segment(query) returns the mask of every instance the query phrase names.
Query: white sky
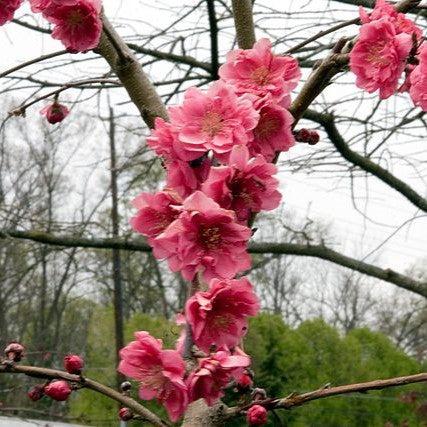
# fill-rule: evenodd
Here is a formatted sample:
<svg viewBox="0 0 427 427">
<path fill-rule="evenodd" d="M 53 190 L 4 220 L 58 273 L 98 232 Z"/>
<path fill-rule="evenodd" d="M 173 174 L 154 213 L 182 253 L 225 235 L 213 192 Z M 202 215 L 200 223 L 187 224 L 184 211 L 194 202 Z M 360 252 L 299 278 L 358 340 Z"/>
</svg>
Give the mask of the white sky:
<svg viewBox="0 0 427 427">
<path fill-rule="evenodd" d="M 331 224 L 336 238 L 333 248 L 361 259 L 381 244 L 381 249 L 365 259 L 369 262 L 374 260 L 379 265 L 403 271 L 417 260 L 427 255 L 427 218 L 423 216 L 403 197 L 374 178 L 369 180 L 369 203 L 365 206 L 365 190 L 363 180 L 359 180 L 355 188 L 359 201 L 359 208 L 369 214 L 369 218 L 377 223 L 367 220 L 353 208 L 348 183 L 330 179 L 320 178 L 315 174 L 311 176 L 296 173 L 292 174 L 286 168 L 287 153 L 281 156 L 280 174 L 284 203 L 292 214 L 304 217 L 308 210 L 310 218 L 317 218 Z M 40 36 L 11 23 L 0 30 L 0 72 L 16 64 L 39 55 L 62 49 L 62 45 L 46 36 Z M 104 0 L 107 15 L 119 22 L 130 16 L 134 19 L 134 27 L 149 32 L 150 23 L 155 23 L 158 28 L 171 23 L 171 12 L 162 9 L 164 2 L 153 1 L 150 9 L 137 0 L 118 1 L 114 0 Z M 317 149 L 302 144 L 295 148 L 291 155 L 299 155 L 304 151 Z M 56 81 L 74 77 L 69 70 L 61 76 L 57 74 L 51 79 Z M 126 100 L 124 91 L 114 92 L 114 101 L 120 102 Z M 427 195 L 425 184 L 418 180 L 417 190 Z M 131 105 L 122 106 L 122 111 L 133 111 Z M 405 177 L 402 170 L 394 170 L 395 175 Z M 289 7 L 300 4 L 300 0 L 289 2 Z M 409 219 L 416 216 L 421 217 L 402 226 Z M 119 32 L 129 33 L 128 29 L 118 28 Z M 206 55 L 197 59 L 206 60 L 210 57 Z M 231 34 L 227 28 L 223 34 Z M 279 1 L 274 1 L 274 6 L 279 5 Z M 86 108 L 91 109 L 90 104 L 86 104 Z M 319 144 L 329 144 L 326 140 Z M 396 228 L 401 226 L 400 231 L 396 232 Z M 168 2 L 176 5 L 180 2 Z M 23 97 L 23 93 L 19 93 L 18 97 Z M 339 5 L 341 11 L 345 6 Z M 137 21 L 138 18 L 146 22 Z"/>
</svg>

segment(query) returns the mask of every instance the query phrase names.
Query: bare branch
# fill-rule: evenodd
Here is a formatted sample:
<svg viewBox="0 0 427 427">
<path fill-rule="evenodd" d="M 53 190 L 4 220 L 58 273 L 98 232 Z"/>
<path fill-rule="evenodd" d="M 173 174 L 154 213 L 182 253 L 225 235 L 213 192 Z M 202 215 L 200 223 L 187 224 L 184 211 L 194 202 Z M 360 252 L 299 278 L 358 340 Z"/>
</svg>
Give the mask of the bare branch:
<svg viewBox="0 0 427 427">
<path fill-rule="evenodd" d="M 169 426 L 170 424 L 162 420 L 146 408 L 130 397 L 126 396 L 115 390 L 102 384 L 88 378 L 77 375 L 70 374 L 64 371 L 23 365 L 18 365 L 0 364 L 0 373 L 13 374 L 23 374 L 32 377 L 45 379 L 49 380 L 58 379 L 66 380 L 79 385 L 80 387 L 90 389 L 106 396 L 116 401 L 129 408 L 134 413 L 139 415 L 156 426 L 162 427 Z"/>
<path fill-rule="evenodd" d="M 424 212 L 427 212 L 427 200 L 410 187 L 410 186 L 370 159 L 361 155 L 350 149 L 335 125 L 333 114 L 321 113 L 310 110 L 305 113 L 304 117 L 316 122 L 323 126 L 330 140 L 339 152 L 346 160 L 377 177 L 386 184 L 400 193 L 412 203 Z"/>
<path fill-rule="evenodd" d="M 324 387 L 317 390 L 301 394 L 293 394 L 286 398 L 253 402 L 253 403 L 242 408 L 235 407 L 227 409 L 227 418 L 231 418 L 238 415 L 243 411 L 247 409 L 254 404 L 262 405 L 269 409 L 290 409 L 294 407 L 300 406 L 311 401 L 334 396 L 353 393 L 364 393 L 371 390 L 378 390 L 422 382 L 427 382 L 427 373 L 420 373 L 413 375 L 405 376 L 382 380 L 376 380 L 368 382 L 352 384 L 328 388 Z"/>
<path fill-rule="evenodd" d="M 103 15 L 103 20 L 104 30 L 99 44 L 95 51 L 104 57 L 118 77 L 127 91 L 131 99 L 138 109 L 142 117 L 150 128 L 154 127 L 154 121 L 157 116 L 167 120 L 167 113 L 164 105 L 154 87 L 151 83 L 131 50 L 117 33 L 107 18 Z"/>
<path fill-rule="evenodd" d="M 399 287 L 423 296 L 427 298 L 427 283 L 418 281 L 390 269 L 383 269 L 374 265 L 349 257 L 322 245 L 309 245 L 289 243 L 264 243 L 250 242 L 248 249 L 250 253 L 265 254 L 282 254 L 314 257 L 329 261 L 342 266 L 393 284 Z M 28 240 L 56 246 L 108 249 L 117 249 L 144 252 L 151 252 L 151 247 L 142 239 L 134 239 L 130 240 L 123 238 L 97 238 L 89 239 L 76 236 L 57 236 L 41 231 L 0 230 L 0 239 L 5 239 L 9 237 Z"/>
</svg>

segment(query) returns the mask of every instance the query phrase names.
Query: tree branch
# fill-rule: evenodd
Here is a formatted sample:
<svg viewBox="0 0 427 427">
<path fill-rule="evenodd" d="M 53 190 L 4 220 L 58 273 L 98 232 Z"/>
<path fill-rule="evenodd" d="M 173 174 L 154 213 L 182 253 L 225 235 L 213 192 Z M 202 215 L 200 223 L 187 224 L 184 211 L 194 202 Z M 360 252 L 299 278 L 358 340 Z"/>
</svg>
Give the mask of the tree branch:
<svg viewBox="0 0 427 427">
<path fill-rule="evenodd" d="M 56 379 L 60 379 L 72 382 L 78 384 L 80 387 L 90 389 L 106 396 L 129 408 L 133 413 L 139 415 L 151 423 L 155 426 L 162 427 L 169 426 L 170 424 L 163 420 L 133 399 L 128 396 L 126 396 L 111 388 L 88 378 L 77 375 L 70 374 L 63 371 L 45 368 L 21 365 L 0 364 L 0 374 L 4 373 L 9 374 L 23 374 L 30 377 L 39 378 L 50 380 Z"/>
<path fill-rule="evenodd" d="M 267 243 L 251 242 L 248 247 L 249 253 L 262 254 L 293 255 L 314 257 L 325 260 L 361 273 L 384 281 L 427 298 L 427 283 L 415 280 L 391 269 L 384 269 L 342 254 L 334 250 L 322 245 L 311 245 L 287 243 Z M 76 236 L 57 236 L 41 231 L 33 230 L 29 231 L 13 230 L 0 230 L 0 239 L 13 238 L 28 240 L 40 243 L 64 247 L 75 247 L 101 249 L 117 249 L 140 252 L 151 252 L 151 248 L 143 239 L 109 238 L 93 238 L 89 239 Z"/>
<path fill-rule="evenodd" d="M 350 149 L 335 125 L 333 114 L 321 113 L 311 110 L 305 112 L 304 117 L 321 125 L 325 130 L 330 140 L 334 145 L 338 151 L 346 160 L 367 172 L 375 176 L 402 195 L 422 211 L 427 212 L 427 200 L 415 191 L 407 184 L 376 163 L 368 158 L 361 155 Z"/>
<path fill-rule="evenodd" d="M 364 393 L 371 390 L 377 390 L 400 386 L 422 382 L 427 382 L 427 372 L 418 374 L 393 378 L 384 380 L 378 380 L 362 383 L 352 384 L 328 388 L 321 388 L 317 390 L 301 394 L 293 394 L 288 397 L 280 399 L 271 399 L 263 401 L 256 401 L 242 408 L 237 407 L 229 408 L 226 413 L 226 418 L 232 418 L 240 414 L 254 404 L 258 404 L 262 405 L 268 409 L 290 409 L 294 407 L 300 406 L 311 401 L 334 396 L 353 393 Z"/>
<path fill-rule="evenodd" d="M 215 10 L 215 0 L 207 0 L 207 4 L 209 23 L 209 28 L 211 47 L 211 75 L 213 80 L 217 80 L 218 78 L 219 59 L 218 46 L 218 28 Z"/>
<path fill-rule="evenodd" d="M 154 87 L 151 83 L 131 50 L 117 33 L 105 15 L 102 16 L 104 30 L 102 34 L 100 42 L 98 46 L 94 51 L 104 57 L 124 86 L 133 102 L 138 109 L 142 117 L 150 128 L 154 128 L 154 121 L 157 116 L 167 120 L 167 113 L 164 105 Z"/>
<path fill-rule="evenodd" d="M 255 29 L 253 19 L 252 4 L 252 0 L 232 0 L 233 17 L 235 25 L 236 33 L 236 37 L 238 44 L 239 48 L 244 49 L 250 49 L 254 44 L 256 40 L 255 33 Z"/>
</svg>

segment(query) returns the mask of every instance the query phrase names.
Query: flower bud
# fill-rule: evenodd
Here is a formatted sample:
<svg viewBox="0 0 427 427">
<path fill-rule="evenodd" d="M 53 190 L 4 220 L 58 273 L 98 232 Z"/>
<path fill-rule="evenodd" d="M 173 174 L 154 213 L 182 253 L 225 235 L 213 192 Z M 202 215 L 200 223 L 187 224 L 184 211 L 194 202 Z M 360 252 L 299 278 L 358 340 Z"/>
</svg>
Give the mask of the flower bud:
<svg viewBox="0 0 427 427">
<path fill-rule="evenodd" d="M 245 390 L 250 388 L 253 384 L 253 382 L 252 378 L 250 374 L 246 372 L 244 372 L 236 381 L 238 387 Z"/>
<path fill-rule="evenodd" d="M 128 421 L 132 419 L 133 417 L 133 415 L 129 408 L 123 407 L 119 410 L 119 418 L 123 421 Z"/>
<path fill-rule="evenodd" d="M 54 124 L 55 124 L 62 121 L 69 113 L 69 111 L 67 107 L 61 104 L 60 104 L 56 101 L 53 102 L 53 103 L 43 108 L 40 112 L 40 114 L 44 115 L 49 123 Z"/>
<path fill-rule="evenodd" d="M 263 406 L 259 405 L 254 405 L 248 410 L 247 415 L 247 421 L 250 426 L 262 426 L 266 424 L 267 422 L 268 416 L 267 411 Z"/>
<path fill-rule="evenodd" d="M 75 374 L 79 375 L 84 366 L 84 362 L 82 358 L 80 356 L 76 355 L 68 355 L 64 357 L 64 362 L 63 360 L 65 370 L 69 373 L 71 374 Z"/>
<path fill-rule="evenodd" d="M 37 385 L 30 389 L 27 394 L 30 400 L 35 401 L 37 401 L 41 399 L 44 395 L 44 386 L 42 385 Z"/>
<path fill-rule="evenodd" d="M 25 349 L 20 343 L 16 342 L 12 342 L 7 345 L 7 346 L 4 351 L 5 354 L 8 360 L 15 362 L 19 362 L 23 357 L 23 354 Z"/>
<path fill-rule="evenodd" d="M 44 387 L 44 393 L 51 398 L 58 401 L 63 401 L 67 400 L 72 391 L 67 381 L 61 380 L 57 380 L 59 381 L 54 381 L 50 383 Z"/>
<path fill-rule="evenodd" d="M 120 388 L 122 392 L 126 392 L 130 390 L 132 386 L 130 382 L 129 381 L 125 381 L 121 383 Z"/>
</svg>

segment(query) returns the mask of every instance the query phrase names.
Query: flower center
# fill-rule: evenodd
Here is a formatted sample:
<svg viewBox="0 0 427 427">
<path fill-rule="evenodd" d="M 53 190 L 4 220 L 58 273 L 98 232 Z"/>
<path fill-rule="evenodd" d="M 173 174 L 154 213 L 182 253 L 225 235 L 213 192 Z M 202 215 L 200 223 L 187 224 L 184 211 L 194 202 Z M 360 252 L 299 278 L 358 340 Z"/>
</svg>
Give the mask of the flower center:
<svg viewBox="0 0 427 427">
<path fill-rule="evenodd" d="M 369 47 L 368 51 L 367 60 L 371 63 L 375 65 L 385 66 L 389 65 L 390 62 L 388 58 L 384 56 L 383 52 L 385 45 L 385 41 L 381 41 Z"/>
<path fill-rule="evenodd" d="M 251 75 L 251 78 L 253 81 L 261 86 L 263 86 L 269 83 L 269 70 L 266 66 L 261 66 L 253 71 Z"/>
<path fill-rule="evenodd" d="M 200 230 L 199 236 L 201 244 L 208 249 L 213 249 L 217 248 L 220 244 L 222 240 L 221 231 L 220 233 L 220 228 L 216 226 L 210 227 L 204 227 L 202 226 Z"/>
<path fill-rule="evenodd" d="M 72 26 L 76 26 L 80 25 L 83 21 L 83 17 L 80 11 L 72 9 L 69 14 L 68 17 L 68 24 Z"/>
<path fill-rule="evenodd" d="M 152 389 L 159 389 L 163 387 L 165 382 L 165 379 L 162 373 L 162 366 L 155 366 L 148 369 L 142 370 L 144 378 L 140 381 L 142 386 Z"/>
<path fill-rule="evenodd" d="M 244 204 L 248 206 L 252 204 L 253 200 L 252 196 L 244 181 L 238 177 L 233 179 L 232 180 L 229 185 L 233 199 L 241 199 L 244 203 Z"/>
<path fill-rule="evenodd" d="M 275 117 L 270 116 L 266 114 L 261 114 L 259 122 L 257 126 L 254 130 L 255 137 L 259 139 L 267 139 L 271 136 L 275 134 L 279 130 L 280 126 L 279 120 Z"/>
<path fill-rule="evenodd" d="M 233 321 L 230 315 L 217 315 L 213 320 L 213 324 L 215 328 L 222 330 L 226 330 L 230 324 L 231 325 L 233 322 Z"/>
<path fill-rule="evenodd" d="M 222 117 L 221 115 L 215 112 L 211 111 L 210 111 L 205 114 L 205 115 L 202 120 L 202 131 L 211 137 L 215 136 L 216 134 L 220 132 L 223 126 Z"/>
</svg>

